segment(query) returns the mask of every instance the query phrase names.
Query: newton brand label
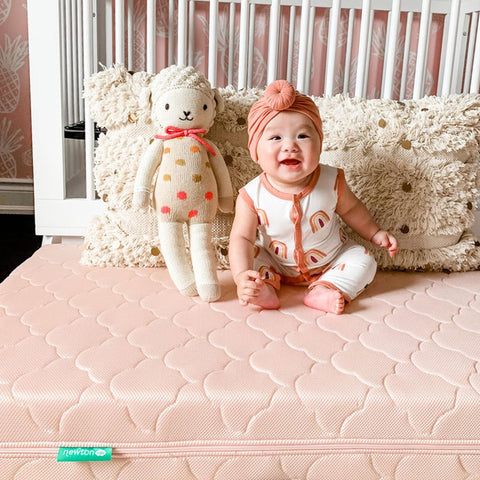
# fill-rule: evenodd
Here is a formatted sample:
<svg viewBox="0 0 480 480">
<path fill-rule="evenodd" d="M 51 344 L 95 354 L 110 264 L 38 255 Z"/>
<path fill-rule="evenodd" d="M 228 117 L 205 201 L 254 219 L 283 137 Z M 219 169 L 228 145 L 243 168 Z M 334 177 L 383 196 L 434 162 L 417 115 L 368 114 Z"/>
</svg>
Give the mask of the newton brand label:
<svg viewBox="0 0 480 480">
<path fill-rule="evenodd" d="M 57 456 L 57 462 L 78 462 L 101 461 L 110 461 L 112 456 L 112 447 L 60 447 Z"/>
</svg>

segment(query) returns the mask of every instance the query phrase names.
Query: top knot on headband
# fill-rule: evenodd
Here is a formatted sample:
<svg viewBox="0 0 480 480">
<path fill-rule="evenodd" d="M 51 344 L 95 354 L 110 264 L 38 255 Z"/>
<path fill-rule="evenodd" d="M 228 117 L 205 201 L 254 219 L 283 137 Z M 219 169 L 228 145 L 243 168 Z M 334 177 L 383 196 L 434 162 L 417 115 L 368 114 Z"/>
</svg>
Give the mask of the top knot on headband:
<svg viewBox="0 0 480 480">
<path fill-rule="evenodd" d="M 311 120 L 322 142 L 323 138 L 322 123 L 317 106 L 311 98 L 297 91 L 290 83 L 285 80 L 278 80 L 271 83 L 266 89 L 263 96 L 257 101 L 252 106 L 248 116 L 248 130 L 249 138 L 248 145 L 251 156 L 254 161 L 258 163 L 257 150 L 257 146 L 260 139 L 267 124 L 275 117 L 283 112 L 295 112 L 303 114 Z"/>
<path fill-rule="evenodd" d="M 294 103 L 296 96 L 296 92 L 294 88 L 290 83 L 285 80 L 277 80 L 269 85 L 265 91 L 264 96 L 265 101 L 273 110 L 280 111 L 287 109 Z"/>
</svg>

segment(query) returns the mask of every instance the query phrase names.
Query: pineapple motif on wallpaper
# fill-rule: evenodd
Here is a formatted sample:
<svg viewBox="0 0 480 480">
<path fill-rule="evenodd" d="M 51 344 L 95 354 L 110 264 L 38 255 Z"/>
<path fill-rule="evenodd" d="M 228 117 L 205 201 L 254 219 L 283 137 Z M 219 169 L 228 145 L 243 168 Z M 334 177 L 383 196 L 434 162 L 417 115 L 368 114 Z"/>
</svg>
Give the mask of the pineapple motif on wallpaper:
<svg viewBox="0 0 480 480">
<path fill-rule="evenodd" d="M 24 65 L 28 50 L 28 45 L 27 41 L 22 41 L 20 35 L 12 41 L 8 35 L 5 35 L 5 41 L 3 46 L 0 46 L 0 113 L 11 113 L 17 108 L 20 96 L 20 80 L 17 71 Z"/>
<path fill-rule="evenodd" d="M 16 177 L 16 162 L 13 154 L 21 145 L 24 137 L 23 136 L 20 129 L 11 132 L 11 121 L 4 118 L 0 124 L 0 178 L 12 178 Z"/>
<path fill-rule="evenodd" d="M 11 5 L 11 0 L 0 0 L 0 25 L 1 25 L 5 22 L 8 17 L 10 13 Z"/>
</svg>

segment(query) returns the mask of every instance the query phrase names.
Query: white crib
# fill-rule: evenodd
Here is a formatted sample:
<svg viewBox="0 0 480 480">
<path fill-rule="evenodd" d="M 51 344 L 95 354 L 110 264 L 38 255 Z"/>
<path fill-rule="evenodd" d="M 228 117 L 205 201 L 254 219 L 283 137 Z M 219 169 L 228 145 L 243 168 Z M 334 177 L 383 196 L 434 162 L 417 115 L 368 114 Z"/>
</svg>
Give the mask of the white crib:
<svg viewBox="0 0 480 480">
<path fill-rule="evenodd" d="M 344 93 L 365 98 L 372 44 L 372 26 L 374 15 L 381 11 L 388 16 L 385 32 L 385 55 L 379 97 L 393 98 L 394 70 L 401 24 L 405 30 L 404 52 L 416 38 L 411 32 L 414 17 L 419 23 L 418 39 L 412 96 L 417 99 L 424 95 L 425 71 L 429 48 L 436 48 L 440 57 L 436 80 L 437 90 L 429 93 L 439 95 L 464 92 L 480 92 L 480 5 L 478 0 L 238 0 L 231 1 L 167 0 L 146 0 L 136 3 L 132 0 L 30 0 L 28 6 L 36 232 L 50 242 L 77 240 L 83 236 L 90 219 L 102 210 L 102 202 L 96 196 L 93 178 L 95 138 L 94 126 L 87 121 L 84 134 L 65 127 L 88 119 L 89 106 L 82 101 L 83 78 L 112 63 L 122 63 L 133 69 L 139 62 L 133 47 L 135 28 L 135 7 L 139 3 L 145 12 L 144 45 L 141 62 L 147 71 L 153 73 L 170 64 L 195 64 L 195 13 L 202 8 L 208 11 L 208 45 L 200 46 L 207 50 L 206 72 L 212 84 L 220 87 L 231 84 L 240 89 L 253 86 L 263 86 L 276 78 L 286 78 L 293 81 L 302 92 L 330 96 L 339 92 L 334 85 L 335 70 L 340 65 L 344 71 Z M 315 17 L 320 10 L 328 13 L 328 40 L 325 64 L 312 70 L 312 56 L 317 40 L 312 36 Z M 267 45 L 266 76 L 262 85 L 254 84 L 252 72 L 254 40 L 257 34 L 263 34 Z M 217 74 L 217 45 L 220 35 L 228 44 L 228 74 L 222 83 Z M 443 40 L 438 47 L 428 45 L 433 14 L 443 23 Z M 349 56 L 355 43 L 354 29 L 358 34 L 358 61 L 355 73 L 350 70 Z M 408 56 L 404 54 L 399 99 L 405 98 Z M 268 19 L 262 32 L 254 22 L 258 8 L 266 9 Z M 342 59 L 336 53 L 337 40 L 341 34 L 346 37 L 346 51 Z M 312 74 L 323 76 L 320 91 L 311 82 Z M 158 52 L 159 24 L 163 38 L 162 50 Z M 341 15 L 348 18 L 347 27 L 339 28 Z M 235 63 L 238 69 L 235 76 L 233 67 Z"/>
</svg>

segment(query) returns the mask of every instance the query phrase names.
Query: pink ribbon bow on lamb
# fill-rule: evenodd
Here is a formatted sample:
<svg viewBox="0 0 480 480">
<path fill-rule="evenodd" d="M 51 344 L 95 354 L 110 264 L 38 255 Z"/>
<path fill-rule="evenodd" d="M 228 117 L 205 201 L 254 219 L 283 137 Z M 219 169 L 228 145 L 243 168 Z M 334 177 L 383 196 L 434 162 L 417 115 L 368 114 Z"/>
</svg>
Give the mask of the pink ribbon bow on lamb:
<svg viewBox="0 0 480 480">
<path fill-rule="evenodd" d="M 206 133 L 206 130 L 202 129 L 183 129 L 173 126 L 167 126 L 165 130 L 166 135 L 155 135 L 154 137 L 157 139 L 163 139 L 161 140 L 176 138 L 185 137 L 189 137 L 193 138 L 200 143 L 206 147 L 212 154 L 214 156 L 216 155 L 215 151 L 207 141 L 197 135 Z"/>
</svg>

